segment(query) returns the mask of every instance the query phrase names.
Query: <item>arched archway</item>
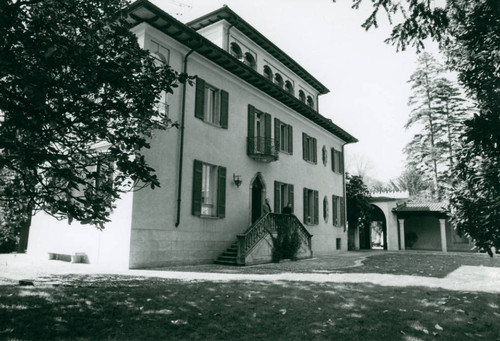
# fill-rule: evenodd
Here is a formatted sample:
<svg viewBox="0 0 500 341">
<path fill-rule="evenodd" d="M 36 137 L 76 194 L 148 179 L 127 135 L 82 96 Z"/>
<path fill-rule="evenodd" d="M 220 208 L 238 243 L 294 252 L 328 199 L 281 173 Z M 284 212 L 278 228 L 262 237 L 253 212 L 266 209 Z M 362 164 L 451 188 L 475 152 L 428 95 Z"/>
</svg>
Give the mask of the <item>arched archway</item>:
<svg viewBox="0 0 500 341">
<path fill-rule="evenodd" d="M 380 249 L 387 250 L 387 220 L 384 213 L 381 208 L 376 205 L 372 204 L 373 211 L 372 212 L 371 234 L 371 242 L 372 248 L 376 249 Z"/>
<path fill-rule="evenodd" d="M 258 172 L 250 182 L 250 192 L 251 196 L 250 200 L 251 206 L 250 210 L 251 214 L 251 222 L 252 224 L 262 216 L 262 209 L 266 195 L 266 185 L 264 181 L 260 172 Z"/>
</svg>

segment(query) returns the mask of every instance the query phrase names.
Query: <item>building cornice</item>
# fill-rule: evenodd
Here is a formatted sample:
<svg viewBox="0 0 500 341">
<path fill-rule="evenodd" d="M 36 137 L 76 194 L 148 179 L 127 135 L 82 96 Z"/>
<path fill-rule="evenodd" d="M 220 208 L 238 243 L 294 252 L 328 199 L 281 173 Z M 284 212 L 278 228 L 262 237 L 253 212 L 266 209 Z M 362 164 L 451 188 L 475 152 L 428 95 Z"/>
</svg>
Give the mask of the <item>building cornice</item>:
<svg viewBox="0 0 500 341">
<path fill-rule="evenodd" d="M 321 83 L 288 55 L 263 35 L 247 22 L 228 7 L 226 6 L 187 23 L 187 26 L 196 30 L 206 27 L 222 20 L 225 20 L 254 42 L 264 49 L 279 61 L 317 90 L 321 94 L 325 94 L 329 92 L 329 89 Z"/>
<path fill-rule="evenodd" d="M 306 118 L 348 143 L 354 143 L 358 141 L 357 139 L 301 101 L 272 82 L 252 68 L 246 65 L 198 33 L 192 28 L 182 23 L 148 1 L 146 0 L 137 0 L 125 9 L 131 26 L 134 27 L 144 22 L 159 30 L 189 48 L 257 88 L 294 110 Z"/>
</svg>

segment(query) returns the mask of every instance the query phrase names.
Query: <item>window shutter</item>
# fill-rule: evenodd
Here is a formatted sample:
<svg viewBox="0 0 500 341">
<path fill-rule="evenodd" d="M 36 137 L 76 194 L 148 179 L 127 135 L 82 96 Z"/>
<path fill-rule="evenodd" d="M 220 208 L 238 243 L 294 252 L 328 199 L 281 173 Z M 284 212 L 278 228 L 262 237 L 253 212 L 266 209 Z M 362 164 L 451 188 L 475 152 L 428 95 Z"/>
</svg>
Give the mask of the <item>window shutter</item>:
<svg viewBox="0 0 500 341">
<path fill-rule="evenodd" d="M 339 153 L 339 159 L 340 165 L 339 163 L 340 173 L 344 173 L 344 154 L 341 150 Z"/>
<path fill-rule="evenodd" d="M 205 85 L 205 81 L 199 77 L 197 77 L 196 83 L 195 104 L 195 117 L 196 117 L 203 120 L 204 118 L 204 107 Z"/>
<path fill-rule="evenodd" d="M 196 160 L 194 160 L 193 182 L 192 201 L 192 214 L 196 216 L 201 216 L 202 196 L 202 182 L 203 162 Z"/>
<path fill-rule="evenodd" d="M 228 96 L 229 98 L 228 92 L 221 90 L 221 101 L 220 124 L 222 128 L 227 129 L 228 127 L 228 100 L 229 102 Z"/>
<path fill-rule="evenodd" d="M 274 183 L 274 212 L 278 213 L 282 213 L 280 211 L 280 200 L 281 196 L 280 194 L 281 190 L 280 186 L 280 182 L 276 181 Z"/>
<path fill-rule="evenodd" d="M 270 155 L 272 154 L 272 150 L 271 146 L 273 145 L 271 143 L 272 133 L 271 116 L 268 112 L 264 114 L 265 122 L 265 143 L 264 141 L 265 146 L 265 150 L 266 154 Z"/>
<path fill-rule="evenodd" d="M 281 137 L 281 127 L 280 120 L 277 118 L 275 118 L 274 121 L 274 137 L 276 141 L 277 145 L 276 145 L 278 150 L 282 150 L 281 145 L 282 144 Z"/>
<path fill-rule="evenodd" d="M 318 195 L 318 191 L 313 191 L 314 199 L 314 224 L 318 224 L 319 222 L 319 204 Z"/>
<path fill-rule="evenodd" d="M 334 194 L 332 197 L 332 222 L 335 227 L 337 224 L 337 198 Z"/>
<path fill-rule="evenodd" d="M 303 155 L 303 159 L 307 161 L 308 160 L 307 155 L 307 135 L 304 133 L 302 133 L 302 139 Z"/>
<path fill-rule="evenodd" d="M 303 191 L 303 219 L 304 223 L 307 223 L 307 218 L 309 214 L 308 196 L 308 192 L 307 188 L 304 188 Z"/>
<path fill-rule="evenodd" d="M 331 168 L 334 173 L 335 171 L 335 149 L 333 148 L 331 148 Z"/>
<path fill-rule="evenodd" d="M 218 186 L 217 207 L 217 215 L 220 219 L 225 217 L 226 202 L 226 168 L 222 166 L 218 167 L 218 180 L 217 184 Z"/>
<path fill-rule="evenodd" d="M 294 187 L 293 185 L 289 185 L 289 203 L 291 204 L 292 212 L 293 214 L 294 212 Z"/>
<path fill-rule="evenodd" d="M 287 151 L 291 154 L 293 154 L 293 129 L 291 125 L 288 125 L 288 137 L 289 139 L 288 144 L 289 150 Z"/>
<path fill-rule="evenodd" d="M 314 138 L 312 138 L 313 148 L 313 153 L 312 160 L 316 165 L 317 161 L 317 140 Z"/>
<path fill-rule="evenodd" d="M 255 139 L 254 141 L 255 134 L 254 130 L 255 120 L 255 109 L 252 105 L 248 105 L 248 119 L 247 140 L 248 138 L 247 147 L 247 154 L 251 153 L 255 147 Z"/>
<path fill-rule="evenodd" d="M 340 200 L 340 226 L 345 226 L 345 201 L 344 197 L 341 197 Z"/>
</svg>

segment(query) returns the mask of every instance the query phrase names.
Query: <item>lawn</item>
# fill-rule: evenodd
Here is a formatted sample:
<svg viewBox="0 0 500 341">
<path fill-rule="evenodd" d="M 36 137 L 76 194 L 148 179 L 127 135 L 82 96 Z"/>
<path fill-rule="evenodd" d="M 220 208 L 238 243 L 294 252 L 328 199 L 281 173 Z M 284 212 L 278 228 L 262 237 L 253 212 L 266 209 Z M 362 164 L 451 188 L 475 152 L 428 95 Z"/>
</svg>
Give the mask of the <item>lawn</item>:
<svg viewBox="0 0 500 341">
<path fill-rule="evenodd" d="M 382 252 L 378 253 L 366 253 L 366 257 L 359 264 L 355 261 L 364 257 L 362 252 L 360 257 L 345 256 L 348 254 L 293 262 L 274 263 L 242 267 L 218 265 L 214 264 L 163 268 L 168 270 L 183 271 L 218 272 L 252 274 L 262 274 L 290 272 L 305 273 L 372 273 L 389 274 L 410 275 L 442 278 L 463 265 L 477 266 L 500 267 L 500 256 L 490 258 L 487 254 L 471 253 L 452 253 L 406 252 Z"/>
<path fill-rule="evenodd" d="M 335 284 L 283 282 L 274 283 L 254 282 L 183 282 L 174 280 L 135 278 L 119 276 L 78 276 L 57 277 L 58 285 L 51 284 L 23 287 L 15 284 L 0 286 L 0 339 L 5 340 L 437 340 L 500 340 L 500 296 L 492 294 L 467 292 L 455 292 L 417 287 L 407 288 L 384 287 L 367 284 Z"/>
<path fill-rule="evenodd" d="M 222 282 L 193 281 L 189 282 L 166 279 L 109 275 L 52 275 L 36 279 L 35 286 L 21 286 L 16 282 L 5 280 L 0 283 L 0 340 L 265 340 L 414 340 L 500 340 L 500 294 L 451 291 L 421 287 L 391 287 L 368 284 L 313 283 L 301 282 L 256 282 L 244 281 Z M 247 267 L 223 267 L 215 265 L 176 267 L 175 270 L 242 273 L 321 272 L 367 272 L 443 277 L 462 265 L 500 266 L 500 259 L 477 254 L 379 253 L 364 259 L 361 266 L 352 267 L 359 258 L 342 255 L 336 257 Z"/>
</svg>

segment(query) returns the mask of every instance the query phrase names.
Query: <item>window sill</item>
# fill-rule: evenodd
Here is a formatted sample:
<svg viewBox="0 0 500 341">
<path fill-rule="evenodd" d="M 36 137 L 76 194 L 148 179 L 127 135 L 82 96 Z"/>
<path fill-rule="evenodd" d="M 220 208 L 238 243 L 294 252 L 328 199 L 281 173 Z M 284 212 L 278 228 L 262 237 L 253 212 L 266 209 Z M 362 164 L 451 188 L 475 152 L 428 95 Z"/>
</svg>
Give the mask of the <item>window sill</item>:
<svg viewBox="0 0 500 341">
<path fill-rule="evenodd" d="M 214 220 L 221 219 L 217 216 L 201 215 L 200 215 L 199 218 L 204 219 Z"/>
<path fill-rule="evenodd" d="M 213 123 L 200 118 L 198 118 L 198 119 L 206 124 L 217 128 L 224 129 L 220 124 Z"/>
</svg>

